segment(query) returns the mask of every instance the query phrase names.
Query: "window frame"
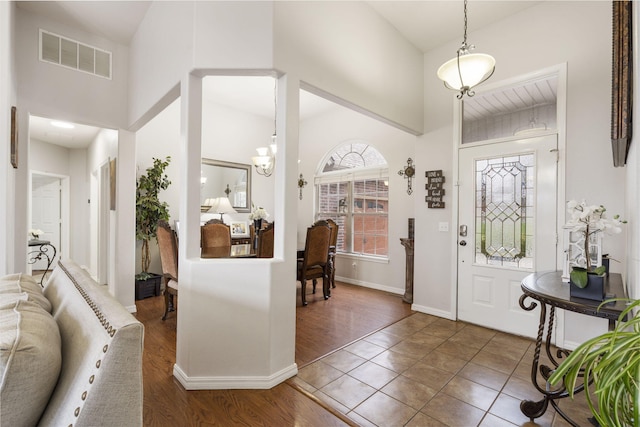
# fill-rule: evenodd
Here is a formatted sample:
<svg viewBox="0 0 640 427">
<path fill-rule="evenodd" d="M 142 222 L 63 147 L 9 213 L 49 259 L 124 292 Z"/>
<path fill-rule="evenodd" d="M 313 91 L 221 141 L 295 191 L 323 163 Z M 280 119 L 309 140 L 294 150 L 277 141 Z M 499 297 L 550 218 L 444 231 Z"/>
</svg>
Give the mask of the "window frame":
<svg viewBox="0 0 640 427">
<path fill-rule="evenodd" d="M 314 185 L 315 199 L 314 216 L 315 220 L 331 218 L 343 226 L 345 243 L 344 250 L 337 250 L 337 254 L 361 258 L 365 257 L 382 261 L 388 261 L 389 253 L 389 224 L 390 202 L 388 185 L 389 179 L 389 170 L 387 165 L 377 165 L 373 167 L 358 168 L 320 173 L 316 175 Z M 381 255 L 363 252 L 355 252 L 355 248 L 354 215 L 385 216 L 387 225 L 386 230 L 386 255 Z M 384 180 L 387 184 L 387 197 L 383 199 L 387 201 L 386 210 L 379 212 L 366 212 L 366 208 L 361 212 L 354 212 L 354 182 L 365 180 Z M 321 185 L 347 183 L 346 195 L 347 201 L 346 206 L 347 210 L 343 213 L 339 212 L 321 211 L 321 201 L 322 193 L 320 189 Z M 344 222 L 340 223 L 337 219 L 344 216 Z"/>
</svg>

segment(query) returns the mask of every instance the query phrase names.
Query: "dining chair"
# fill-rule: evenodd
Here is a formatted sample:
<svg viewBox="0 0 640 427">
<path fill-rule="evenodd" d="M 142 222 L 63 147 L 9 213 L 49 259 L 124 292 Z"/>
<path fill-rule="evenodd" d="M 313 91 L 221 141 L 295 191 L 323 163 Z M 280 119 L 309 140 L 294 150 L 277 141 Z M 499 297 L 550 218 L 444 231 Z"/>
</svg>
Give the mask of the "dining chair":
<svg viewBox="0 0 640 427">
<path fill-rule="evenodd" d="M 321 220 L 316 222 L 312 226 L 307 228 L 307 232 L 303 257 L 297 260 L 297 280 L 301 282 L 301 298 L 303 307 L 307 305 L 306 296 L 306 280 L 313 280 L 314 290 L 318 278 L 322 278 L 323 282 L 323 293 L 324 299 L 330 298 L 330 290 L 328 274 L 328 256 L 331 234 L 331 229 L 326 221 Z"/>
<path fill-rule="evenodd" d="M 165 220 L 158 221 L 157 232 L 157 239 L 159 247 L 163 275 L 164 287 L 164 303 L 165 307 L 162 320 L 166 319 L 168 312 L 175 310 L 175 303 L 174 299 L 178 294 L 178 253 L 176 233 L 172 230 L 169 224 Z"/>
<path fill-rule="evenodd" d="M 265 227 L 258 231 L 258 239 L 257 258 L 272 258 L 274 250 L 274 223 L 272 222 Z"/>
<path fill-rule="evenodd" d="M 201 248 L 213 247 L 231 246 L 231 238 L 230 227 L 218 219 L 211 219 L 201 226 Z"/>
</svg>

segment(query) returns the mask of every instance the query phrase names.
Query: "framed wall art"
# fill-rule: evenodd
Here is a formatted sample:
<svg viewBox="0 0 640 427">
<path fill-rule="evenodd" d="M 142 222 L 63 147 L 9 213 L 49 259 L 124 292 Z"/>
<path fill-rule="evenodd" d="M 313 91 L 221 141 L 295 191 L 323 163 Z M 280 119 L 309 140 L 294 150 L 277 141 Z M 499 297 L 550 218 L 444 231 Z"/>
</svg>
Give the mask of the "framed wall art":
<svg viewBox="0 0 640 427">
<path fill-rule="evenodd" d="M 11 146 L 10 160 L 13 168 L 18 168 L 18 128 L 17 111 L 17 107 L 13 106 L 11 108 L 11 133 L 10 148 Z"/>
</svg>

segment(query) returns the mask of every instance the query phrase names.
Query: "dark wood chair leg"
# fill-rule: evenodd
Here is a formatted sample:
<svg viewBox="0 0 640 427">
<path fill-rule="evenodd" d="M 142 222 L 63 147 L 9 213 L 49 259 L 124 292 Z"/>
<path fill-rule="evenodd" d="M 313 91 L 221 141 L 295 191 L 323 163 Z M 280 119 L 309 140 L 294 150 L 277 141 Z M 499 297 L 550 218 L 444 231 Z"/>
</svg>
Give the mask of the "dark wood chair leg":
<svg viewBox="0 0 640 427">
<path fill-rule="evenodd" d="M 330 284 L 330 280 L 329 276 L 330 272 L 326 268 L 322 278 L 323 284 L 323 295 L 325 300 L 329 298 L 331 296 L 330 293 L 331 293 L 330 288 L 331 290 Z"/>
<path fill-rule="evenodd" d="M 307 305 L 306 296 L 306 281 L 307 280 L 303 279 L 301 281 L 301 295 L 302 305 L 305 306 Z"/>
<path fill-rule="evenodd" d="M 336 258 L 332 257 L 331 270 L 331 277 L 330 279 L 331 283 L 331 287 L 334 288 L 336 287 L 335 282 L 335 259 Z"/>
<path fill-rule="evenodd" d="M 166 320 L 167 315 L 169 311 L 169 297 L 170 297 L 169 293 L 165 288 L 164 295 L 164 302 L 165 308 L 164 313 L 161 319 L 162 320 Z"/>
<path fill-rule="evenodd" d="M 317 279 L 312 279 L 312 285 L 313 285 L 312 289 L 312 293 L 315 294 L 316 291 Z"/>
</svg>

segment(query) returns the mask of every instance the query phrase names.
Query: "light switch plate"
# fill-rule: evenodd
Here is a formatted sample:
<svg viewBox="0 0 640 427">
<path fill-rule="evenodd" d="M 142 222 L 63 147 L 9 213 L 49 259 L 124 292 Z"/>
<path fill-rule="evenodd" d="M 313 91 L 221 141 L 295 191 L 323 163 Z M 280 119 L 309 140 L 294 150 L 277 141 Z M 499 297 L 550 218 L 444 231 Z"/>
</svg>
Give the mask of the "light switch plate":
<svg viewBox="0 0 640 427">
<path fill-rule="evenodd" d="M 449 230 L 449 223 L 447 222 L 441 222 L 440 221 L 438 230 L 442 232 L 448 232 Z"/>
</svg>

